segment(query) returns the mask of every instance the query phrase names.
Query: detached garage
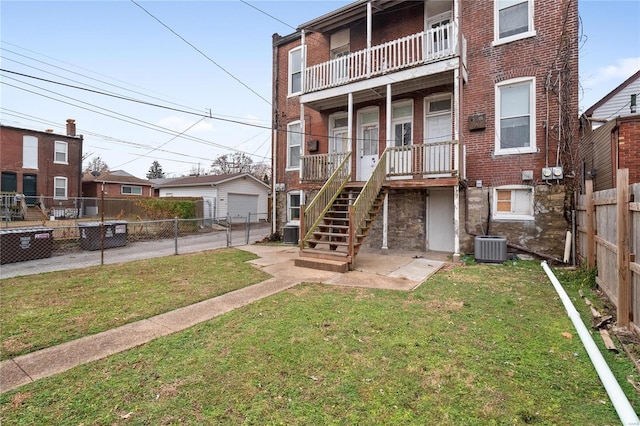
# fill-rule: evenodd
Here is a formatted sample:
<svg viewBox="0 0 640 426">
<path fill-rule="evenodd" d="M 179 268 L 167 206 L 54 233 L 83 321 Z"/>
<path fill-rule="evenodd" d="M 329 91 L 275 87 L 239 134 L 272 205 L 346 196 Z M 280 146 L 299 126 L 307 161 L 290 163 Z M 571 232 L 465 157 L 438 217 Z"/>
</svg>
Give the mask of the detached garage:
<svg viewBox="0 0 640 426">
<path fill-rule="evenodd" d="M 250 213 L 252 222 L 265 221 L 269 218 L 267 203 L 270 191 L 270 187 L 262 181 L 247 173 L 237 173 L 239 174 L 194 176 L 173 179 L 156 185 L 160 197 L 203 197 L 209 208 L 203 209 L 209 213 L 205 219 L 212 219 L 216 221 L 225 221 L 228 214 L 234 222 L 240 219 L 245 220 Z"/>
<path fill-rule="evenodd" d="M 257 195 L 228 193 L 228 213 L 231 218 L 245 218 L 250 214 L 252 218 L 256 216 L 260 213 L 258 208 L 259 202 L 259 196 Z"/>
</svg>

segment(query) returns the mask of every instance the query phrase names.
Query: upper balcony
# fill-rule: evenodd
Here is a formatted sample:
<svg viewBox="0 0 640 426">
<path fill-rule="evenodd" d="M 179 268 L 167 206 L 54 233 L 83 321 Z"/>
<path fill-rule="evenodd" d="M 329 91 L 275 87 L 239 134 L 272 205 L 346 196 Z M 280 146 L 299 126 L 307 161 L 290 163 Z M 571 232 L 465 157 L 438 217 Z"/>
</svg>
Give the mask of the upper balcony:
<svg viewBox="0 0 640 426">
<path fill-rule="evenodd" d="M 458 28 L 454 21 L 434 28 L 354 52 L 348 53 L 323 63 L 307 66 L 304 72 L 304 81 L 303 93 L 307 94 L 389 74 L 453 58 L 459 55 L 465 56 L 465 40 L 462 38 L 462 46 L 458 46 Z M 433 72 L 441 71 L 435 67 Z"/>
</svg>

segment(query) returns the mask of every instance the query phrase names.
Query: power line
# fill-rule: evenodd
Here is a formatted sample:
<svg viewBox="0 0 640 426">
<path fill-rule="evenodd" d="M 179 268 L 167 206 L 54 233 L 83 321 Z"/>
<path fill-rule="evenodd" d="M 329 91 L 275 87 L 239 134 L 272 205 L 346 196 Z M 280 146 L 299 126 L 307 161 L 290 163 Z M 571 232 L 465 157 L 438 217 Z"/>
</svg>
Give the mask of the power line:
<svg viewBox="0 0 640 426">
<path fill-rule="evenodd" d="M 242 0 L 239 1 L 250 7 L 260 12 L 273 19 L 294 30 L 295 32 L 296 28 L 283 21 L 276 17 L 266 12 L 251 4 L 246 1 Z"/>
<path fill-rule="evenodd" d="M 146 128 L 173 135 L 178 133 L 170 129 L 160 126 L 123 114 L 104 108 L 48 90 L 37 86 L 31 85 L 30 86 L 55 94 L 74 101 L 94 107 L 125 118 L 119 118 L 104 112 L 94 110 L 84 107 L 30 90 L 4 82 L 1 82 L 2 84 L 59 102 L 83 109 L 87 111 L 93 112 Z M 183 135 L 184 138 L 222 149 L 248 154 L 250 153 L 238 149 L 191 136 Z"/>
<path fill-rule="evenodd" d="M 261 99 L 269 105 L 272 103 L 262 96 L 257 92 L 219 64 L 208 56 L 203 52 L 176 32 L 162 21 L 156 17 L 143 7 L 134 0 L 129 0 L 134 4 L 167 29 L 183 41 L 224 72 L 239 83 Z"/>
<path fill-rule="evenodd" d="M 254 127 L 271 130 L 271 127 L 262 125 L 224 118 L 211 114 L 207 115 L 202 113 L 197 113 L 180 109 L 157 104 L 124 96 L 73 85 L 30 75 L 9 70 L 0 68 L 0 71 L 10 73 L 16 75 L 66 87 L 89 92 L 92 93 L 141 104 L 192 115 L 209 118 L 222 121 Z M 17 79 L 12 79 L 27 84 L 29 84 Z M 43 90 L 47 89 L 41 88 Z"/>
</svg>

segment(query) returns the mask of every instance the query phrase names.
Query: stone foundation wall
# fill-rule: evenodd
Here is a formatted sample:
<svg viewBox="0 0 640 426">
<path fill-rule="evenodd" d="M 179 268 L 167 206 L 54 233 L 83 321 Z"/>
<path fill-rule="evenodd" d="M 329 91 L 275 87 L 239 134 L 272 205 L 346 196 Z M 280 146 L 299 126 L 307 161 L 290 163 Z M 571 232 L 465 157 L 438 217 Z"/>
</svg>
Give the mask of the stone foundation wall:
<svg viewBox="0 0 640 426">
<path fill-rule="evenodd" d="M 566 233 L 570 228 L 570 224 L 565 220 L 564 213 L 565 187 L 561 185 L 537 185 L 534 189 L 534 220 L 526 221 L 488 220 L 489 208 L 493 195 L 493 188 L 468 188 L 466 192 L 469 210 L 466 219 L 466 228 L 470 234 L 465 233 L 465 191 L 460 191 L 460 236 L 461 254 L 474 254 L 474 235 L 469 234 L 502 236 L 507 238 L 507 243 L 513 243 L 537 252 L 561 258 L 563 258 Z"/>
<path fill-rule="evenodd" d="M 408 250 L 425 251 L 426 247 L 426 189 L 401 189 L 399 190 L 391 190 L 388 195 L 389 216 L 388 223 L 388 249 L 393 250 Z M 378 249 L 382 247 L 383 214 L 382 209 L 373 224 L 368 237 L 365 239 L 364 246 Z"/>
</svg>

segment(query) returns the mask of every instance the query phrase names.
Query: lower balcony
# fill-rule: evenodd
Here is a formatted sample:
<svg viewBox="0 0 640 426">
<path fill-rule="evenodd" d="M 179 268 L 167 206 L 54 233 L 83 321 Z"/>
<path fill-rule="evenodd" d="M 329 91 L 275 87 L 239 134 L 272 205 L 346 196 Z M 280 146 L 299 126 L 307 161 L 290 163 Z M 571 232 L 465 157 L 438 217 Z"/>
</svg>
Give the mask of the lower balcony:
<svg viewBox="0 0 640 426">
<path fill-rule="evenodd" d="M 447 141 L 442 142 L 394 147 L 388 147 L 383 154 L 386 162 L 386 179 L 395 181 L 410 180 L 427 180 L 443 178 L 457 178 L 459 174 L 460 154 L 458 141 Z M 301 156 L 301 183 L 322 184 L 331 176 L 349 153 L 332 153 Z M 352 159 L 350 166 L 351 181 L 366 181 L 369 177 L 367 171 L 377 164 L 377 157 L 357 155 Z"/>
</svg>

